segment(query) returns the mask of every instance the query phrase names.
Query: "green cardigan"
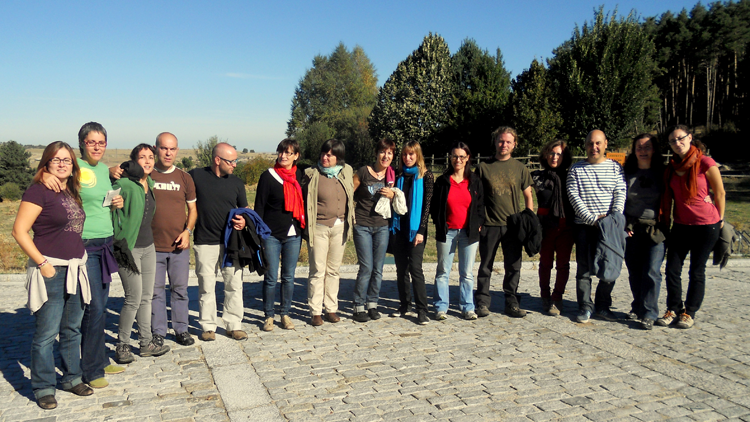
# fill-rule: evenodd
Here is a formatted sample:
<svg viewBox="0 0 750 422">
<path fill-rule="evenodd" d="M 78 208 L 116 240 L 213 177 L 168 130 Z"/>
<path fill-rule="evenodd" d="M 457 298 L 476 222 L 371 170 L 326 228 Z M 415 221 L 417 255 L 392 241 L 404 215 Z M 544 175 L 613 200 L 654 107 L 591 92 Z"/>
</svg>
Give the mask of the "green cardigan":
<svg viewBox="0 0 750 422">
<path fill-rule="evenodd" d="M 120 195 L 123 197 L 124 205 L 122 209 L 112 209 L 112 217 L 114 229 L 114 240 L 126 239 L 129 249 L 133 249 L 139 233 L 145 207 L 145 191 L 142 185 L 127 178 L 123 178 L 116 180 L 113 184 L 113 189 L 121 188 Z M 153 190 L 154 182 L 149 176 L 147 180 L 149 188 L 149 193 L 155 201 Z"/>
</svg>

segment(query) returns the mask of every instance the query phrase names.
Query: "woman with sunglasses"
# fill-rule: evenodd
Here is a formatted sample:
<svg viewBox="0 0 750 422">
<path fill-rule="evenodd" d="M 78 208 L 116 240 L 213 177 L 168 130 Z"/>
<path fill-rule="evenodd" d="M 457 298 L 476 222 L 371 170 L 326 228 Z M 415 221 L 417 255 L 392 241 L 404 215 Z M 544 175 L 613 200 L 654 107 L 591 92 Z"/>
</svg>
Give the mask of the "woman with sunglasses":
<svg viewBox="0 0 750 422">
<path fill-rule="evenodd" d="M 55 396 L 57 380 L 53 352 L 54 341 L 58 335 L 63 389 L 80 396 L 90 396 L 94 391 L 83 382 L 80 362 L 81 326 L 85 304 L 89 302 L 91 294 L 86 268 L 86 253 L 81 235 L 85 218 L 80 195 L 80 170 L 73 150 L 67 143 L 57 141 L 50 144 L 45 148 L 32 184 L 23 195 L 12 233 L 22 250 L 29 256 L 28 269 L 29 307 L 35 318 L 35 327 L 31 350 L 31 385 L 38 404 L 43 409 L 53 409 L 57 407 Z M 59 193 L 47 188 L 41 182 L 44 174 L 55 177 L 62 187 Z M 29 234 L 29 229 L 34 231 L 33 240 Z"/>
<path fill-rule="evenodd" d="M 661 267 L 665 253 L 664 232 L 658 220 L 661 193 L 663 189 L 664 159 L 660 151 L 656 137 L 650 134 L 640 134 L 633 138 L 631 152 L 625 162 L 624 169 L 627 191 L 624 214 L 627 220 L 627 234 L 625 260 L 628 270 L 630 287 L 634 298 L 627 318 L 633 320 L 640 319 L 640 328 L 650 331 L 658 315 L 658 298 L 662 280 Z"/>
<path fill-rule="evenodd" d="M 531 174 L 537 196 L 538 209 L 537 214 L 542 225 L 542 240 L 540 253 L 539 274 L 540 295 L 542 299 L 544 312 L 550 315 L 560 315 L 563 310 L 563 296 L 569 278 L 570 268 L 570 258 L 575 240 L 573 232 L 573 223 L 574 212 L 566 190 L 566 183 L 568 170 L 572 162 L 572 157 L 566 141 L 561 140 L 554 140 L 547 143 L 540 152 L 539 159 L 542 169 L 535 171 Z M 550 290 L 551 272 L 556 260 L 556 276 L 554 289 Z"/>
<path fill-rule="evenodd" d="M 688 329 L 693 326 L 696 312 L 700 309 L 705 293 L 705 273 L 706 263 L 723 227 L 725 207 L 725 193 L 719 169 L 715 161 L 704 155 L 705 147 L 699 140 L 694 139 L 688 127 L 678 124 L 669 131 L 668 140 L 674 155 L 669 164 L 665 176 L 665 185 L 660 212 L 663 221 L 668 223 L 671 215 L 674 221 L 670 234 L 666 262 L 667 300 L 667 312 L 655 322 L 658 326 L 668 326 L 674 323 L 677 328 Z M 690 252 L 689 284 L 686 297 L 683 303 L 681 277 L 684 261 Z"/>
<path fill-rule="evenodd" d="M 449 303 L 449 278 L 455 252 L 458 252 L 459 268 L 459 308 L 465 320 L 477 320 L 473 298 L 473 266 L 476 256 L 481 228 L 485 219 L 485 214 L 482 183 L 478 176 L 471 170 L 471 150 L 464 142 L 458 142 L 451 148 L 450 163 L 445 171 L 435 182 L 431 213 L 436 228 L 437 262 L 434 305 L 436 312 L 435 319 L 439 321 L 446 320 Z"/>
</svg>

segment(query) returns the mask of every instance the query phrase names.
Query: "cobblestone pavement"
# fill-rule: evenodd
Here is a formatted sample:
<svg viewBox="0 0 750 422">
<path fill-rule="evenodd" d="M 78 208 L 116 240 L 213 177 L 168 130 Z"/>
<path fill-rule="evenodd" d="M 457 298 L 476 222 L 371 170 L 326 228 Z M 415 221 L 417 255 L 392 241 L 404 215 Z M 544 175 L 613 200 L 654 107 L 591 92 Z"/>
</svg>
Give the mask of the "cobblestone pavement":
<svg viewBox="0 0 750 422">
<path fill-rule="evenodd" d="M 307 324 L 305 268 L 298 269 L 292 316 L 297 329 L 263 332 L 260 277 L 246 276 L 244 327 L 251 338 L 240 344 L 218 333 L 217 341 L 183 347 L 166 338 L 173 351 L 159 358 L 139 358 L 122 374 L 108 377 L 111 385 L 84 399 L 58 390 L 59 408 L 46 412 L 37 407 L 31 394 L 28 365 L 33 318 L 25 308 L 23 282 L 1 281 L 0 324 L 4 329 L 0 341 L 0 420 L 132 420 L 143 421 L 180 420 L 211 421 L 234 420 L 379 420 L 394 421 L 453 420 L 457 421 L 488 420 L 529 421 L 558 420 L 598 421 L 603 420 L 737 420 L 750 421 L 750 316 L 747 305 L 750 300 L 750 261 L 732 261 L 726 269 L 709 268 L 706 298 L 692 330 L 657 327 L 652 331 L 643 331 L 630 321 L 574 323 L 576 310 L 574 280 L 569 283 L 562 317 L 543 316 L 534 265 L 525 263 L 520 286 L 523 297 L 521 307 L 531 312 L 525 319 L 513 319 L 502 315 L 501 272 L 493 275 L 492 315 L 475 321 L 462 320 L 457 310 L 457 270 L 451 276 L 451 307 L 448 321 L 417 325 L 415 317 L 390 318 L 386 315 L 398 305 L 394 271 L 385 273 L 380 310 L 384 318 L 362 324 L 349 320 L 356 267 L 344 267 L 340 295 L 341 323 L 313 327 Z M 108 347 L 114 348 L 116 324 L 122 302 L 122 290 L 117 281 L 113 286 L 108 315 Z M 625 270 L 614 290 L 614 310 L 624 316 L 631 299 Z M 197 281 L 193 277 L 190 288 L 191 332 L 197 336 Z M 425 265 L 430 298 L 435 265 Z M 662 288 L 662 310 L 666 294 Z"/>
</svg>

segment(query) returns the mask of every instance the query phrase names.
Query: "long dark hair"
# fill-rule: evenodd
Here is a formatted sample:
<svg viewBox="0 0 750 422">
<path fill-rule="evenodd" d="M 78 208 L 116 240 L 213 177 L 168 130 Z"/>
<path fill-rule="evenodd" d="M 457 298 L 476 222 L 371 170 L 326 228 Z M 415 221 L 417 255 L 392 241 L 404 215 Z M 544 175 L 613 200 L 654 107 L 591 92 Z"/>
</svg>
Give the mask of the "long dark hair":
<svg viewBox="0 0 750 422">
<path fill-rule="evenodd" d="M 648 139 L 651 143 L 653 151 L 651 159 L 650 168 L 654 170 L 658 174 L 662 174 L 665 168 L 664 159 L 659 142 L 657 137 L 648 133 L 642 133 L 632 138 L 631 149 L 624 165 L 624 172 L 628 174 L 634 173 L 638 171 L 638 164 L 636 152 L 636 145 L 639 140 L 644 139 Z"/>
<path fill-rule="evenodd" d="M 454 149 L 461 149 L 466 153 L 468 158 L 465 163 L 463 178 L 469 180 L 471 176 L 472 156 L 471 151 L 468 145 L 462 142 L 458 141 L 452 145 L 448 153 L 452 155 Z M 454 173 L 454 168 L 450 160 L 443 174 L 450 176 Z"/>
<path fill-rule="evenodd" d="M 56 141 L 49 144 L 44 150 L 38 165 L 36 174 L 33 179 L 33 183 L 42 183 L 43 172 L 49 173 L 48 166 L 51 159 L 55 157 L 59 150 L 64 149 L 68 151 L 72 162 L 71 166 L 72 170 L 71 174 L 66 183 L 66 192 L 76 201 L 78 205 L 82 207 L 82 203 L 80 195 L 81 186 L 80 179 L 81 172 L 76 157 L 74 150 L 67 143 L 60 141 Z"/>
</svg>

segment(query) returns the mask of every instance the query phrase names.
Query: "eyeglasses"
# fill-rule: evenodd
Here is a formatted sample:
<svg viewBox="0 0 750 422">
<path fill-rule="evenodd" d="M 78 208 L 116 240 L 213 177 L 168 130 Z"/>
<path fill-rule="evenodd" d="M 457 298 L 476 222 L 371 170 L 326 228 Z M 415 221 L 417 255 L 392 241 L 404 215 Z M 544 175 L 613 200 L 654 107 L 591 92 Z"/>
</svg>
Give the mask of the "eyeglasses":
<svg viewBox="0 0 750 422">
<path fill-rule="evenodd" d="M 221 157 L 217 157 L 219 158 L 223 161 L 228 165 L 236 165 L 238 161 L 238 159 L 231 160 L 225 159 Z"/>
<path fill-rule="evenodd" d="M 295 152 L 291 151 L 282 151 L 278 153 L 281 156 L 292 156 L 296 154 Z"/>
<path fill-rule="evenodd" d="M 102 141 L 86 140 L 85 143 L 86 146 L 90 147 L 97 146 L 97 145 L 101 148 L 103 148 L 107 146 L 107 141 Z"/>
<path fill-rule="evenodd" d="M 562 155 L 561 153 L 551 152 L 547 154 L 547 157 L 552 158 L 557 157 L 561 157 Z"/>
<path fill-rule="evenodd" d="M 460 156 L 458 155 L 451 155 L 451 159 L 463 162 L 464 161 L 468 160 L 469 156 L 467 155 Z"/>
<path fill-rule="evenodd" d="M 688 134 L 685 135 L 668 141 L 670 145 L 674 145 L 678 142 L 681 142 L 690 135 Z"/>
<path fill-rule="evenodd" d="M 49 163 L 57 165 L 63 164 L 67 166 L 71 166 L 73 162 L 72 159 L 68 158 L 61 159 L 57 157 L 55 157 L 51 159 L 50 158 Z"/>
</svg>

